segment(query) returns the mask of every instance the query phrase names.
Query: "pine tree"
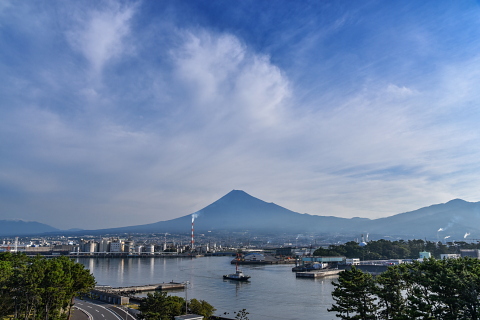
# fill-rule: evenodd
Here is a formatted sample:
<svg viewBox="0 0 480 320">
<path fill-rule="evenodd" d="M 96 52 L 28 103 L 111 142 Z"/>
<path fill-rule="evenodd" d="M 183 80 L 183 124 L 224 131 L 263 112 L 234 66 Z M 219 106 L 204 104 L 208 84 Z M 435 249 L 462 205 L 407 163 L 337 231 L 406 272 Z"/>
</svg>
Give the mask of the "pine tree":
<svg viewBox="0 0 480 320">
<path fill-rule="evenodd" d="M 406 288 L 406 284 L 404 278 L 405 273 L 407 269 L 406 269 L 405 265 L 390 266 L 387 271 L 376 277 L 375 281 L 377 284 L 375 292 L 378 298 L 378 304 L 380 308 L 379 315 L 379 319 L 392 320 L 398 320 L 409 319 L 406 316 L 406 299 L 403 293 Z"/>
<path fill-rule="evenodd" d="M 204 316 L 204 320 L 208 320 L 213 315 L 216 310 L 212 305 L 207 302 L 203 300 L 191 299 L 188 304 L 189 313 L 200 315 Z"/>
<path fill-rule="evenodd" d="M 84 266 L 66 257 L 57 257 L 53 259 L 48 259 L 38 256 L 34 258 L 29 258 L 23 254 L 0 253 L 0 318 L 7 316 L 17 319 L 42 319 L 47 320 L 66 319 L 70 313 L 74 297 L 91 290 L 95 284 L 94 278 Z"/>
<path fill-rule="evenodd" d="M 371 275 L 363 272 L 354 266 L 349 270 L 342 271 L 339 275 L 338 282 L 334 282 L 335 290 L 331 293 L 335 302 L 328 311 L 333 312 L 337 312 L 335 315 L 343 320 L 373 320 L 377 319 L 376 314 L 378 307 L 376 303 L 375 304 L 376 299 L 373 294 L 375 290 L 375 286 L 374 281 Z"/>
<path fill-rule="evenodd" d="M 182 314 L 184 311 L 185 300 L 183 298 L 175 296 L 168 296 L 166 292 L 154 292 L 153 294 L 149 293 L 147 294 L 147 298 L 140 303 L 139 307 L 139 311 L 141 311 L 141 319 L 150 320 L 169 320 L 174 318 L 172 317 Z"/>
</svg>

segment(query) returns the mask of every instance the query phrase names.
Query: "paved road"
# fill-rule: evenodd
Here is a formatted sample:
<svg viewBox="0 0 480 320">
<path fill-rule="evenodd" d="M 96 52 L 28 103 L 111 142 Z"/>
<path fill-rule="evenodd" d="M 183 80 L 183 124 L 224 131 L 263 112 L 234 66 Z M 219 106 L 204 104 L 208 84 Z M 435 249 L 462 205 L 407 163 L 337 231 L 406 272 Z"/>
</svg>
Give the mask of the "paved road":
<svg viewBox="0 0 480 320">
<path fill-rule="evenodd" d="M 113 305 L 99 302 L 90 301 L 75 299 L 74 308 L 76 309 L 73 313 L 72 320 L 137 320 L 122 309 Z"/>
</svg>

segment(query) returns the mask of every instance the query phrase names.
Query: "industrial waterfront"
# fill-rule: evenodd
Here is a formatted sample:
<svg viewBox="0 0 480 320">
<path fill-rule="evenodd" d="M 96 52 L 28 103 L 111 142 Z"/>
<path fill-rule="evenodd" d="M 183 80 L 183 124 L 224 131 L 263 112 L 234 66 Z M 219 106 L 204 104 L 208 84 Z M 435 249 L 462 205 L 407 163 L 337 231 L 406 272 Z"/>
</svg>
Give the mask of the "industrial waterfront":
<svg viewBox="0 0 480 320">
<path fill-rule="evenodd" d="M 232 257 L 173 258 L 140 258 L 136 259 L 118 258 L 77 258 L 76 261 L 81 263 L 91 270 L 96 279 L 98 285 L 106 285 L 114 287 L 124 287 L 166 282 L 188 282 L 188 290 L 170 291 L 170 294 L 181 296 L 190 299 L 194 298 L 207 301 L 217 309 L 216 314 L 221 316 L 225 312 L 233 313 L 244 308 L 250 313 L 249 318 L 253 320 L 282 319 L 318 319 L 322 320 L 335 319 L 335 315 L 326 311 L 332 304 L 331 292 L 333 288 L 331 282 L 335 277 L 316 279 L 296 278 L 295 273 L 291 271 L 292 265 L 269 265 L 241 266 L 245 273 L 251 276 L 251 282 L 237 282 L 229 280 L 223 280 L 222 275 L 233 272 L 234 268 L 231 264 Z"/>
</svg>

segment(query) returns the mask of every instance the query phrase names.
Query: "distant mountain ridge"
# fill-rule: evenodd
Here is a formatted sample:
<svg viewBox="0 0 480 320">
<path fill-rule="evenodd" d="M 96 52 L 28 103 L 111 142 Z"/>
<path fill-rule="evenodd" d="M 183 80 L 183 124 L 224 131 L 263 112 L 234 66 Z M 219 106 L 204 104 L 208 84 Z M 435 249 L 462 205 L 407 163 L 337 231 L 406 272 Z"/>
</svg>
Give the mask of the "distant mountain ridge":
<svg viewBox="0 0 480 320">
<path fill-rule="evenodd" d="M 33 221 L 13 220 L 0 220 L 0 236 L 20 236 L 34 234 L 39 234 L 49 232 L 54 232 L 61 231 L 58 229 L 45 224 Z"/>
<path fill-rule="evenodd" d="M 438 204 L 412 211 L 378 219 L 356 218 L 349 219 L 330 216 L 321 216 L 297 213 L 275 204 L 266 202 L 252 196 L 241 190 L 233 190 L 215 202 L 196 212 L 195 231 L 201 233 L 209 231 L 248 231 L 252 233 L 312 233 L 328 235 L 349 235 L 353 238 L 363 234 L 370 234 L 372 238 L 390 238 L 442 240 L 449 239 L 455 240 L 480 238 L 480 202 L 469 202 L 459 199 L 452 200 L 443 204 Z M 174 219 L 148 224 L 116 228 L 82 231 L 91 234 L 137 233 L 190 233 L 192 214 Z M 0 230 L 0 236 L 4 233 Z"/>
<path fill-rule="evenodd" d="M 291 232 L 295 233 L 304 232 L 313 232 L 318 231 L 318 225 L 319 219 L 324 223 L 342 230 L 345 228 L 344 221 L 349 219 L 340 218 L 331 216 L 319 216 L 297 213 L 282 207 L 273 203 L 268 203 L 252 196 L 241 190 L 233 190 L 223 197 L 195 213 L 199 216 L 195 220 L 195 230 L 199 232 L 216 231 L 242 231 L 246 230 L 258 232 Z M 136 226 L 96 230 L 91 230 L 102 233 L 111 232 L 117 232 L 121 233 L 128 232 L 189 232 L 191 224 L 191 214 L 182 217 L 166 221 L 162 221 L 150 224 Z"/>
<path fill-rule="evenodd" d="M 203 233 L 210 231 L 240 231 L 286 233 L 305 233 L 310 232 L 328 235 L 350 235 L 357 238 L 360 234 L 368 234 L 376 238 L 390 238 L 443 240 L 447 237 L 460 240 L 467 234 L 469 238 L 480 238 L 480 202 L 473 203 L 458 199 L 453 200 L 443 204 L 438 204 L 412 211 L 374 220 L 366 218 L 342 218 L 331 216 L 321 216 L 297 213 L 275 204 L 266 202 L 252 196 L 241 190 L 233 190 L 221 198 L 197 212 L 198 216 L 195 220 L 195 232 Z M 97 230 L 90 232 L 107 233 L 166 232 L 189 233 L 191 224 L 191 214 L 171 220 L 136 226 Z"/>
<path fill-rule="evenodd" d="M 382 228 L 394 234 L 396 230 L 402 230 L 401 235 L 409 235 L 409 238 L 419 238 L 426 237 L 439 240 L 450 239 L 460 240 L 465 239 L 476 239 L 480 238 L 480 202 L 469 202 L 459 199 L 455 199 L 446 203 L 433 205 L 412 211 L 374 220 L 369 226 L 369 230 L 373 233 L 381 233 Z"/>
</svg>

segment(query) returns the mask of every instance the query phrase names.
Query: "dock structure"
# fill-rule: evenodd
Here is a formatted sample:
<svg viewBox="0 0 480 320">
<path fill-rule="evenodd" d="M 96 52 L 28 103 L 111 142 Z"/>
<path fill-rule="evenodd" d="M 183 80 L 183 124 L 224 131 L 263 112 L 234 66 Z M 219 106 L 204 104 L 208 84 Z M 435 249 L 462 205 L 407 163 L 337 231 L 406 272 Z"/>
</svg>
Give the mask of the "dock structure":
<svg viewBox="0 0 480 320">
<path fill-rule="evenodd" d="M 151 284 L 139 286 L 121 287 L 108 289 L 108 292 L 127 293 L 132 293 L 148 291 L 163 290 L 180 289 L 184 289 L 186 285 L 182 283 L 170 282 L 169 283 Z"/>
<path fill-rule="evenodd" d="M 338 275 L 342 270 L 336 269 L 332 269 L 334 270 L 321 270 L 317 271 L 301 272 L 296 272 L 296 277 L 303 278 L 320 278 L 328 276 Z"/>
<path fill-rule="evenodd" d="M 181 289 L 185 289 L 185 283 L 177 283 L 172 281 L 168 283 L 152 284 L 138 286 L 122 287 L 113 288 L 109 286 L 98 286 L 90 292 L 90 298 L 110 303 L 123 305 L 125 304 L 129 304 L 131 300 L 141 300 L 145 298 L 139 298 L 134 296 L 134 294 L 139 292 L 160 290 Z"/>
</svg>

